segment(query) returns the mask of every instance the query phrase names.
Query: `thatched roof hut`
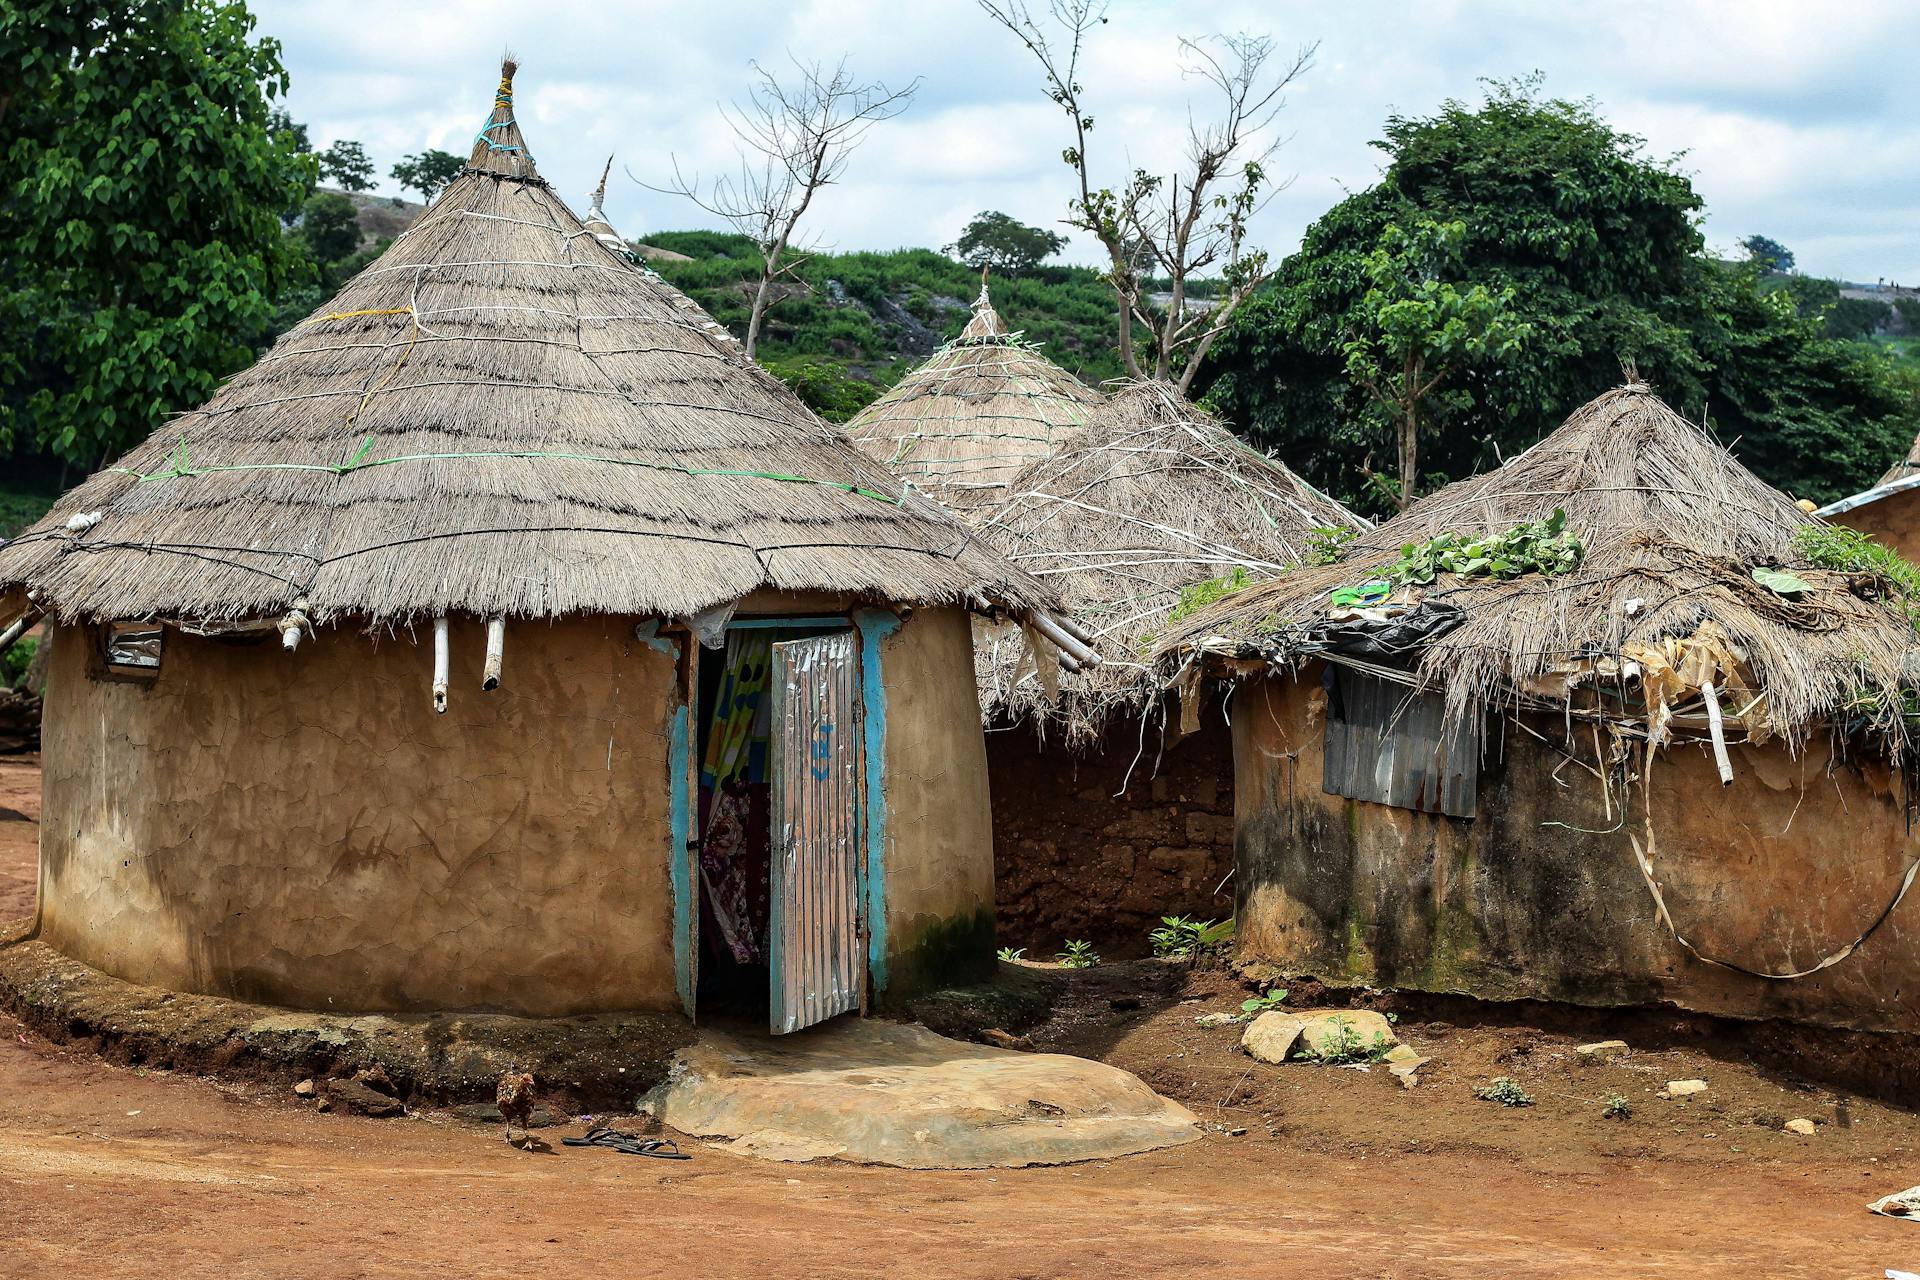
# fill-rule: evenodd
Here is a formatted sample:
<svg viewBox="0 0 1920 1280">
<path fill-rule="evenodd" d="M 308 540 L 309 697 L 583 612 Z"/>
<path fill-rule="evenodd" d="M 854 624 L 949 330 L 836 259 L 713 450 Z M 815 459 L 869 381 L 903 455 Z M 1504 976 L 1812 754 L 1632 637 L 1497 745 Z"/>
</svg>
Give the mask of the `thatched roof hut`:
<svg viewBox="0 0 1920 1280">
<path fill-rule="evenodd" d="M 1871 489 L 1833 502 L 1814 513 L 1821 518 L 1865 533 L 1909 560 L 1920 560 L 1920 438 L 1917 438 L 1905 457 L 1893 465 Z"/>
<path fill-rule="evenodd" d="M 1494 471 L 1448 486 L 1354 541 L 1337 563 L 1292 573 L 1237 594 L 1175 628 L 1162 643 L 1163 656 L 1209 651 L 1281 662 L 1326 651 L 1368 620 L 1329 602 L 1331 591 L 1387 582 L 1392 594 L 1361 606 L 1439 623 L 1423 637 L 1402 626 L 1406 662 L 1422 687 L 1443 691 L 1454 714 L 1471 705 L 1553 701 L 1603 669 L 1617 680 L 1621 665 L 1705 636 L 1719 659 L 1690 665 L 1695 684 L 1671 686 L 1660 703 L 1671 713 L 1699 715 L 1698 679 L 1749 690 L 1737 718 L 1755 735 L 1800 739 L 1817 724 L 1858 716 L 1870 700 L 1892 708 L 1915 631 L 1899 604 L 1859 574 L 1822 568 L 1809 557 L 1807 538 L 1821 523 L 1751 473 L 1700 428 L 1672 412 L 1645 384 L 1630 383 L 1583 406 L 1541 442 Z M 1500 536 L 1527 522 L 1549 520 L 1558 509 L 1582 550 L 1577 566 L 1564 573 L 1503 579 L 1442 573 L 1429 585 L 1399 585 L 1392 570 L 1406 546 L 1453 533 L 1469 540 Z M 1783 569 L 1802 584 L 1784 593 L 1755 579 L 1755 570 Z M 1903 731 L 1896 713 L 1881 720 L 1894 733 Z"/>
<path fill-rule="evenodd" d="M 1584 405 L 1544 440 L 1497 470 L 1445 487 L 1354 542 L 1338 562 L 1285 574 L 1232 595 L 1173 630 L 1160 649 L 1163 675 L 1187 696 L 1205 675 L 1232 680 L 1236 913 L 1240 959 L 1329 982 L 1590 1005 L 1666 1004 L 1713 1014 L 1905 1033 L 1901 1071 L 1916 1061 L 1920 1014 L 1900 993 L 1920 982 L 1920 910 L 1911 899 L 1916 778 L 1908 737 L 1916 580 L 1767 486 L 1641 383 L 1631 383 Z"/>
<path fill-rule="evenodd" d="M 1037 712 L 1043 724 L 1059 716 L 1071 741 L 1083 741 L 1113 714 L 1141 709 L 1154 693 L 1146 659 L 1182 607 L 1183 595 L 1280 575 L 1369 525 L 1274 459 L 1249 447 L 1220 422 L 1163 382 L 1141 382 L 1117 390 L 1080 433 L 1015 477 L 1006 500 L 977 517 L 981 540 L 1022 568 L 1058 587 L 1076 625 L 1091 635 L 1103 658 L 1099 666 L 1071 675 L 1058 698 L 1031 666 L 1019 636 L 1007 630 L 977 647 L 983 701 L 990 718 L 1010 719 Z"/>
<path fill-rule="evenodd" d="M 0 550 L 0 591 L 23 586 L 60 619 L 148 616 L 223 622 L 289 612 L 297 600 L 315 623 L 346 614 L 391 621 L 457 610 L 482 616 L 549 617 L 585 611 L 687 616 L 763 587 L 859 591 L 907 602 L 964 603 L 977 593 L 1023 610 L 1043 600 L 1031 582 L 977 549 L 954 521 L 927 503 L 902 502 L 899 482 L 809 412 L 777 378 L 741 363 L 676 301 L 677 295 L 599 241 L 538 176 L 505 90 L 464 171 L 390 249 L 202 407 L 182 415 L 60 500 L 51 514 Z"/>
<path fill-rule="evenodd" d="M 846 424 L 846 431 L 866 452 L 950 507 L 963 512 L 997 502 L 1021 468 L 1045 458 L 1087 422 L 1099 396 L 1006 328 L 992 304 L 983 272 L 981 291 L 964 331 Z"/>
<path fill-rule="evenodd" d="M 155 986 L 332 1010 L 490 1008 L 540 1016 L 623 1009 L 687 1010 L 713 995 L 762 999 L 776 1031 L 991 971 L 995 944 L 990 816 L 971 657 L 971 615 L 1014 616 L 1090 659 L 1046 614 L 1050 588 L 981 547 L 952 516 L 898 481 L 710 331 L 678 296 L 589 229 L 541 179 L 517 122 L 509 62 L 465 168 L 405 235 L 252 367 L 60 500 L 48 517 L 0 550 L 0 625 L 50 618 L 39 939 L 112 975 Z"/>
</svg>

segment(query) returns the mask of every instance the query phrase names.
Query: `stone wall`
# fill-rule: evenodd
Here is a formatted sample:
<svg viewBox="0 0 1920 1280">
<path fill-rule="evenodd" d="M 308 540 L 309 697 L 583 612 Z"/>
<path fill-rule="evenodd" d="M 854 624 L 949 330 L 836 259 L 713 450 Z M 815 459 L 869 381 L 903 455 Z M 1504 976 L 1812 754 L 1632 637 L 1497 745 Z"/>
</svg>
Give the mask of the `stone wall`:
<svg viewBox="0 0 1920 1280">
<path fill-rule="evenodd" d="M 1143 752 L 1139 720 L 1114 723 L 1093 751 L 1074 754 L 1056 742 L 1041 743 L 1025 724 L 988 733 L 987 752 L 992 798 L 999 932 L 1002 945 L 1026 948 L 1034 958 L 1051 957 L 1068 937 L 1092 940 L 1108 958 L 1145 952 L 1147 932 L 1167 913 L 1217 920 L 1232 915 L 1233 884 L 1220 888 L 1233 864 L 1232 734 L 1218 708 L 1208 708 L 1199 731 L 1167 747 L 1155 768 L 1159 729 L 1149 727 Z"/>
</svg>

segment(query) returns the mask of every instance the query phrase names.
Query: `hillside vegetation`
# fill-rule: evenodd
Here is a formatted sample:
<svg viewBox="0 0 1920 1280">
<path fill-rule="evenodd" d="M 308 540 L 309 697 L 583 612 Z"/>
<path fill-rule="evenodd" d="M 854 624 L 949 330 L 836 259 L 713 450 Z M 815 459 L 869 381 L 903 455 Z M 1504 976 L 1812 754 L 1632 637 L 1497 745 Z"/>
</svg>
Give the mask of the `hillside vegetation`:
<svg viewBox="0 0 1920 1280">
<path fill-rule="evenodd" d="M 927 248 L 882 252 L 817 253 L 807 257 L 766 318 L 759 358 L 829 420 L 844 421 L 963 328 L 980 285 L 976 270 Z M 1008 327 L 1040 345 L 1049 358 L 1091 385 L 1122 374 L 1115 346 L 1112 292 L 1095 270 L 1076 267 L 1042 267 L 1024 276 L 990 280 L 993 303 Z M 648 234 L 646 246 L 687 256 L 688 262 L 657 256 L 647 264 L 737 334 L 744 333 L 759 265 L 753 245 L 745 237 L 706 230 Z"/>
</svg>

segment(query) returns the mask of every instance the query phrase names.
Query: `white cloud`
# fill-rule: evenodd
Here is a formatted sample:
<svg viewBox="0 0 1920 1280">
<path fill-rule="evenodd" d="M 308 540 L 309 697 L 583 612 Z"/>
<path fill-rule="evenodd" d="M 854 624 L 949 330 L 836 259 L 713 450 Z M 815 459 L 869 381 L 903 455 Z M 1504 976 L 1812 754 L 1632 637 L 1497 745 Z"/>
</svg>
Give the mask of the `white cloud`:
<svg viewBox="0 0 1920 1280">
<path fill-rule="evenodd" d="M 1920 280 L 1920 114 L 1909 109 L 1900 58 L 1920 44 L 1920 6 L 1885 0 L 1814 6 L 1791 0 L 1621 0 L 1603 7 L 1455 0 L 1412 6 L 1309 0 L 1286 3 L 1115 1 L 1110 23 L 1094 34 L 1084 78 L 1096 119 L 1092 155 L 1109 181 L 1136 165 L 1165 170 L 1183 147 L 1189 99 L 1202 87 L 1180 75 L 1177 37 L 1220 31 L 1270 32 L 1283 51 L 1319 39 L 1318 63 L 1293 93 L 1277 127 L 1291 138 L 1273 167 L 1298 179 L 1263 212 L 1256 233 L 1282 252 L 1343 192 L 1375 181 L 1382 157 L 1368 145 L 1391 112 L 1425 114 L 1449 97 L 1474 98 L 1480 77 L 1506 78 L 1542 69 L 1555 96 L 1595 99 L 1615 126 L 1646 136 L 1653 155 L 1680 153 L 1709 209 L 1708 233 L 1719 245 L 1761 231 L 1794 247 L 1804 270 L 1859 279 Z M 972 213 L 996 207 L 1033 224 L 1055 225 L 1067 200 L 1066 121 L 1046 99 L 1024 49 L 968 0 L 804 0 L 784 6 L 725 0 L 689 5 L 677 0 L 413 0 L 405 6 L 329 0 L 260 0 L 261 30 L 282 40 L 293 83 L 289 106 L 320 144 L 342 136 L 363 142 L 384 172 L 402 155 L 431 146 L 463 151 L 488 109 L 499 50 L 511 46 L 523 60 L 517 106 L 544 175 L 577 206 L 611 150 L 618 153 L 608 212 L 629 233 L 710 223 L 690 206 L 625 180 L 665 181 L 672 156 L 708 174 L 732 163 L 716 104 L 745 94 L 752 62 L 850 57 L 856 74 L 899 84 L 921 76 L 920 97 L 908 115 L 875 130 L 838 188 L 820 202 L 814 233 L 840 248 L 945 244 Z M 1078 243 L 1070 255 L 1092 262 L 1092 246 Z"/>
</svg>

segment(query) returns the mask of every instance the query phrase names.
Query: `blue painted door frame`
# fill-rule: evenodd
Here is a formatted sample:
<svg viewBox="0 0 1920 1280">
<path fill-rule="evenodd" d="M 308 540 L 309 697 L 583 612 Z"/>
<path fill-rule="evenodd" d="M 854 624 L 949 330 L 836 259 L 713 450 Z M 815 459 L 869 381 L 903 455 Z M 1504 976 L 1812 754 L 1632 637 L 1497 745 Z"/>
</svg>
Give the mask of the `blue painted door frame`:
<svg viewBox="0 0 1920 1280">
<path fill-rule="evenodd" d="M 867 1007 L 867 996 L 883 994 L 887 984 L 886 864 L 887 814 L 885 795 L 886 703 L 881 654 L 881 643 L 899 629 L 902 619 L 889 610 L 861 608 L 850 615 L 738 618 L 729 628 L 814 628 L 851 625 L 859 635 L 860 703 L 864 776 L 858 865 L 867 949 L 867 978 L 862 1010 Z M 669 854 L 675 980 L 682 1007 L 690 1018 L 697 1018 L 699 896 L 698 851 L 694 825 L 697 817 L 699 646 L 686 643 L 682 635 L 662 636 L 642 628 L 642 639 L 676 661 L 676 696 L 670 720 L 669 777 L 672 842 Z"/>
</svg>

